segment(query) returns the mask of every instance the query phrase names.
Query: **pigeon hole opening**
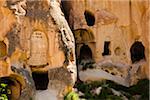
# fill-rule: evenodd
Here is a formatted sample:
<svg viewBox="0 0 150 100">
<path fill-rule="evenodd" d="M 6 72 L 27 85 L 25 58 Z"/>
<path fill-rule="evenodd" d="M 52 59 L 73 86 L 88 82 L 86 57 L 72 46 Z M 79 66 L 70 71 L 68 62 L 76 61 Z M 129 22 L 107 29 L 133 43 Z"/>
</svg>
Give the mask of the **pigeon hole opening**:
<svg viewBox="0 0 150 100">
<path fill-rule="evenodd" d="M 94 15 L 91 11 L 85 10 L 84 14 L 86 22 L 88 26 L 93 26 L 95 23 L 95 16 Z"/>
<path fill-rule="evenodd" d="M 142 42 L 137 41 L 135 42 L 134 42 L 130 49 L 131 57 L 132 63 L 134 63 L 143 59 L 145 60 L 145 48 L 142 43 Z"/>
<path fill-rule="evenodd" d="M 105 41 L 104 44 L 104 50 L 102 54 L 102 56 L 109 55 L 111 54 L 110 49 L 110 41 Z"/>
<path fill-rule="evenodd" d="M 48 76 L 48 72 L 32 72 L 32 76 L 35 84 L 36 90 L 46 90 L 48 86 L 49 80 Z"/>
</svg>

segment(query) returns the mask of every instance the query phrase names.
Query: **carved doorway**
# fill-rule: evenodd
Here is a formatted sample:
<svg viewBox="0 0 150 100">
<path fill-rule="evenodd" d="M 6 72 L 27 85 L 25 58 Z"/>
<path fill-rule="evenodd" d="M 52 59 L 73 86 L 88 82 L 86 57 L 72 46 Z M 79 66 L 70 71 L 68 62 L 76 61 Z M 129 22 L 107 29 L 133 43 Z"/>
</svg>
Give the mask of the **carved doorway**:
<svg viewBox="0 0 150 100">
<path fill-rule="evenodd" d="M 85 60 L 92 59 L 92 52 L 88 45 L 85 45 L 85 44 L 81 47 L 80 52 L 80 58 L 81 60 Z"/>
<path fill-rule="evenodd" d="M 135 42 L 134 42 L 130 49 L 131 57 L 132 63 L 134 63 L 143 59 L 145 59 L 145 48 L 142 43 L 142 42 L 137 41 Z"/>
</svg>

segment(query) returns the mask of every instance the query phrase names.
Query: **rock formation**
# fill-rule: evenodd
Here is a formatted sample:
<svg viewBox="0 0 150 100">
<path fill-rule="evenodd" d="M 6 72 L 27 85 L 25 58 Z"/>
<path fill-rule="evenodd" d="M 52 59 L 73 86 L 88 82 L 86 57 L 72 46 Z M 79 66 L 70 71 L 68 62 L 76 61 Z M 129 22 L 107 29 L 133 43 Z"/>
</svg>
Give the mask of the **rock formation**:
<svg viewBox="0 0 150 100">
<path fill-rule="evenodd" d="M 17 97 L 11 99 L 16 99 L 20 98 L 22 100 L 27 100 L 33 97 L 35 90 L 31 86 L 35 84 L 36 89 L 44 89 L 42 88 L 49 89 L 54 88 L 58 91 L 57 94 L 58 98 L 63 98 L 66 93 L 73 87 L 76 79 L 76 70 L 75 47 L 75 43 L 73 35 L 63 14 L 60 8 L 60 1 L 56 0 L 30 1 L 32 0 L 5 0 L 0 2 L 1 13 L 0 15 L 1 19 L 0 24 L 1 24 L 0 29 L 1 29 L 0 36 L 0 58 L 1 56 L 0 63 L 0 78 L 8 78 L 18 82 L 23 87 L 18 88 L 19 84 L 13 87 L 22 90 L 20 94 L 18 91 L 13 92 L 11 97 Z M 28 74 L 25 74 L 24 70 L 28 72 Z M 43 78 L 43 74 L 46 78 Z M 47 81 L 47 84 L 43 83 Z M 14 89 L 10 87 L 11 90 Z M 67 77 L 69 80 L 68 82 Z M 33 90 L 33 95 L 32 93 Z"/>
<path fill-rule="evenodd" d="M 94 80 L 97 81 L 101 79 L 109 79 L 121 84 L 121 81 L 117 80 L 124 80 L 124 85 L 128 86 L 136 83 L 140 79 L 145 77 L 149 78 L 149 36 L 148 26 L 149 22 L 149 6 L 150 4 L 148 0 L 128 0 L 124 1 L 104 0 L 98 1 L 100 0 L 74 0 L 72 1 L 63 1 L 62 3 L 66 17 L 72 30 L 73 30 L 76 42 L 76 52 L 78 61 L 79 77 L 81 80 L 88 81 Z M 87 68 L 89 70 L 83 70 Z M 104 72 L 105 74 L 101 74 Z"/>
<path fill-rule="evenodd" d="M 149 0 L 127 0 L 123 1 L 105 0 L 54 0 L 0 0 L 0 72 L 0 83 L 9 85 L 10 92 L 8 94 L 12 100 L 20 99 L 23 100 L 33 99 L 37 90 L 44 90 L 48 91 L 55 90 L 55 95 L 58 100 L 61 100 L 70 90 L 71 92 L 74 85 L 78 74 L 78 79 L 85 82 L 92 81 L 111 80 L 117 83 L 128 87 L 137 83 L 138 80 L 144 78 L 149 78 L 149 64 L 150 58 L 149 54 L 150 50 L 149 39 L 149 34 L 150 4 Z"/>
</svg>

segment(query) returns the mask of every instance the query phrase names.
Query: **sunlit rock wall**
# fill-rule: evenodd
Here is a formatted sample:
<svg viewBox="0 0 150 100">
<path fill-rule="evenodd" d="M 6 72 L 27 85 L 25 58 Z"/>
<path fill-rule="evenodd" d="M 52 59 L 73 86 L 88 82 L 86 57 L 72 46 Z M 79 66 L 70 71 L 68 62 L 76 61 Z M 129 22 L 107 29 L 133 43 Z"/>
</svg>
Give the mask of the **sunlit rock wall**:
<svg viewBox="0 0 150 100">
<path fill-rule="evenodd" d="M 31 77 L 32 72 L 41 73 L 48 73 L 47 77 L 50 83 L 47 86 L 47 88 L 54 88 L 58 92 L 57 96 L 62 95 L 62 97 L 69 91 L 71 91 L 76 79 L 76 69 L 75 48 L 74 39 L 73 35 L 63 14 L 60 8 L 60 1 L 56 0 L 41 0 L 43 1 L 37 0 L 2 0 L 0 3 L 0 42 L 0 77 L 13 77 L 15 80 L 20 81 L 23 86 L 20 91 L 28 87 L 24 82 L 29 80 L 24 77 L 24 75 L 16 73 L 15 70 L 19 70 L 21 69 L 27 71 Z M 40 84 L 46 81 L 39 78 L 41 77 L 35 76 L 39 74 L 34 74 L 35 79 L 33 80 L 40 80 Z M 67 78 L 66 77 L 70 80 L 69 83 L 66 83 Z M 21 93 L 15 92 L 16 93 L 20 94 Z M 25 99 L 25 97 L 20 97 Z"/>
<path fill-rule="evenodd" d="M 85 57 L 82 57 L 83 51 L 89 53 L 83 53 L 88 56 L 93 55 L 88 59 L 93 59 L 96 63 L 102 66 L 103 66 L 103 62 L 107 64 L 107 62 L 112 64 L 112 66 L 118 66 L 118 64 L 123 64 L 124 68 L 126 69 L 125 73 L 127 77 L 132 77 L 133 74 L 137 74 L 141 70 L 140 77 L 145 78 L 145 77 L 149 78 L 149 28 L 148 30 L 149 22 L 149 10 L 149 6 L 150 4 L 148 0 L 112 0 L 75 0 L 71 1 L 63 1 L 62 3 L 65 14 L 71 28 L 74 32 L 75 37 L 76 41 L 76 51 L 78 60 Z M 86 49 L 83 50 L 82 46 L 86 47 L 83 45 L 87 45 Z M 138 55 L 139 52 L 140 57 L 135 55 Z M 132 82 L 134 79 L 131 78 Z M 94 38 L 89 38 L 92 36 Z M 140 49 L 135 49 L 138 48 Z M 88 73 L 87 76 L 88 78 Z M 129 75 L 130 72 L 130 76 Z"/>
</svg>

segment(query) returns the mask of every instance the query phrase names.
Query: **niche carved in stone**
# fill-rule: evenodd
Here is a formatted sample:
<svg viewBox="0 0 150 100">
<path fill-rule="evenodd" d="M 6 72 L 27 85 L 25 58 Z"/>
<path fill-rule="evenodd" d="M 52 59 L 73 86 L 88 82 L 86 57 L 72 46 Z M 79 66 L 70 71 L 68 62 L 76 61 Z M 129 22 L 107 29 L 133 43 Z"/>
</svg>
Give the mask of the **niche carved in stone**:
<svg viewBox="0 0 150 100">
<path fill-rule="evenodd" d="M 45 33 L 38 31 L 36 31 L 32 33 L 30 39 L 30 57 L 28 63 L 29 65 L 34 66 L 43 66 L 47 64 L 48 63 L 47 59 L 48 49 L 48 40 L 45 34 Z"/>
</svg>

